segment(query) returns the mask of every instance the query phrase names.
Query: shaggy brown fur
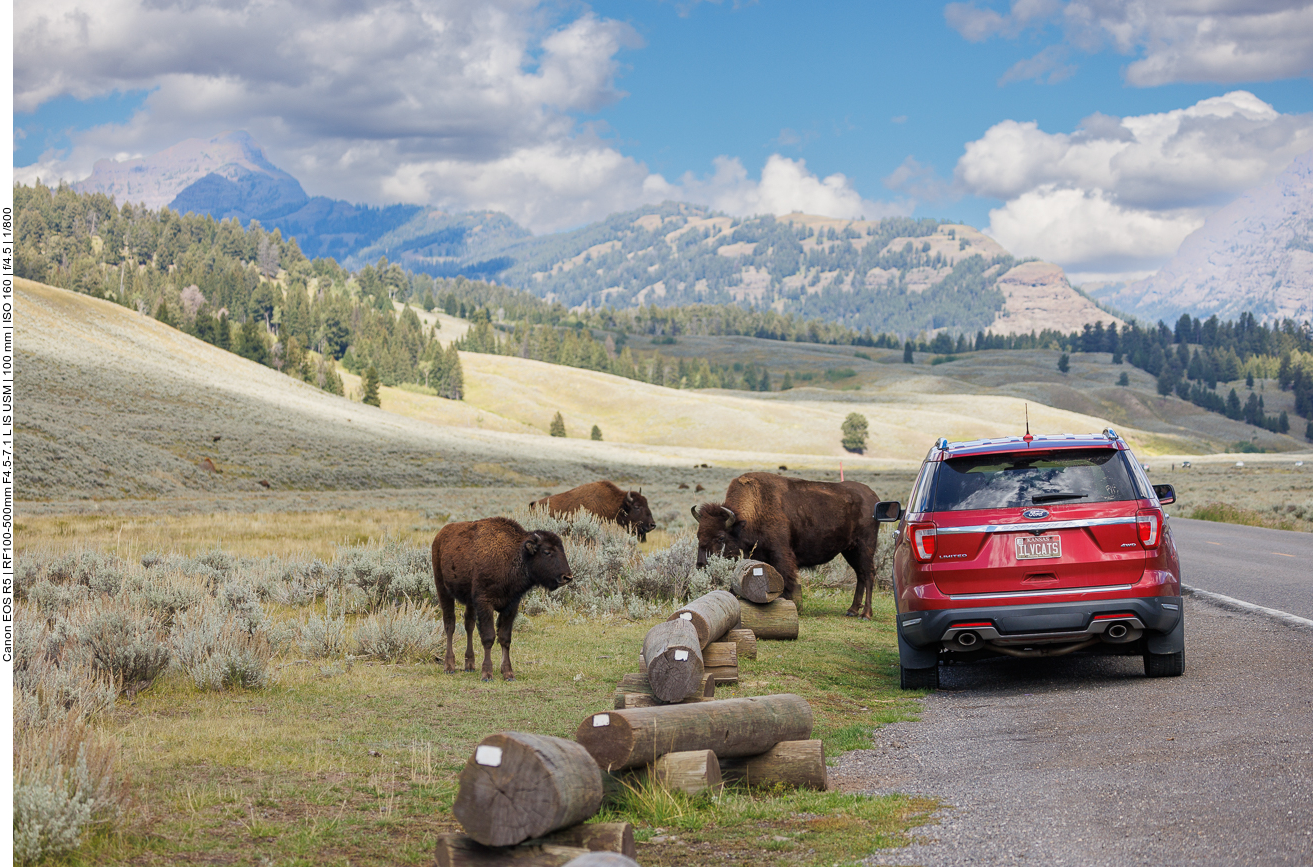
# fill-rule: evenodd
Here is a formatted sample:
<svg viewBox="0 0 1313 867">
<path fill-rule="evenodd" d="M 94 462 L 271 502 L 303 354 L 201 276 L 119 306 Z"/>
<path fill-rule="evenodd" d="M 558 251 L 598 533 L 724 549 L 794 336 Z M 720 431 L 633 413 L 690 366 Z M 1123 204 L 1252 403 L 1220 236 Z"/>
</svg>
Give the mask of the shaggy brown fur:
<svg viewBox="0 0 1313 867">
<path fill-rule="evenodd" d="M 874 578 L 874 558 L 879 526 L 873 516 L 878 497 L 868 486 L 855 482 L 830 483 L 789 478 L 769 473 L 748 473 L 730 481 L 724 503 L 707 503 L 691 509 L 698 522 L 698 567 L 704 566 L 710 554 L 734 558 L 746 556 L 771 564 L 785 580 L 784 597 L 795 600 L 799 589 L 797 568 L 821 565 L 841 554 L 857 574 L 857 587 L 848 615 L 870 619 Z"/>
<path fill-rule="evenodd" d="M 456 602 L 466 605 L 464 622 L 467 642 L 464 671 L 474 671 L 473 632 L 476 618 L 484 653 L 482 680 L 492 679 L 491 649 L 495 636 L 502 646 L 501 674 L 507 680 L 515 680 L 510 658 L 511 631 L 522 596 L 536 585 L 551 592 L 572 579 L 560 537 L 549 531 L 526 532 L 517 522 L 500 516 L 476 521 L 446 524 L 437 534 L 432 544 L 432 561 L 436 589 L 446 633 L 445 672 L 455 673 L 453 644 Z M 497 616 L 494 634 L 494 612 Z"/>
<path fill-rule="evenodd" d="M 531 502 L 530 506 L 536 508 L 546 508 L 552 516 L 565 516 L 581 508 L 605 520 L 615 521 L 621 527 L 635 531 L 640 542 L 645 541 L 647 533 L 656 528 L 647 500 L 639 490 L 626 492 L 607 479 L 582 485 L 565 492 Z"/>
</svg>

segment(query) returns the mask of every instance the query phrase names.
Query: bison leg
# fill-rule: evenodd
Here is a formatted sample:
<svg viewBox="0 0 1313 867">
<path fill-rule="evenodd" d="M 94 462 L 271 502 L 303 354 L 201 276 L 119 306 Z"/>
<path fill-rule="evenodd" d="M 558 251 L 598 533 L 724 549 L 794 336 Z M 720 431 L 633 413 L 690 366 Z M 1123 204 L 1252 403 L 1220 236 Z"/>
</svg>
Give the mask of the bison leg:
<svg viewBox="0 0 1313 867">
<path fill-rule="evenodd" d="M 855 617 L 860 615 L 862 619 L 869 620 L 873 618 L 872 605 L 874 580 L 873 565 L 873 552 L 866 551 L 863 545 L 843 552 L 843 557 L 856 572 L 856 585 L 852 604 L 845 616 Z"/>
<path fill-rule="evenodd" d="M 491 681 L 493 672 L 491 658 L 491 649 L 496 639 L 494 628 L 494 609 L 488 603 L 480 603 L 477 607 L 478 628 L 480 640 L 484 651 L 481 676 L 484 681 Z M 468 662 L 472 671 L 472 654 Z"/>
<path fill-rule="evenodd" d="M 475 658 L 473 646 L 473 640 L 476 617 L 478 613 L 476 604 L 472 603 L 466 606 L 464 624 L 467 638 L 464 671 L 471 672 L 475 670 L 474 664 Z"/>
<path fill-rule="evenodd" d="M 782 594 L 786 599 L 797 602 L 800 595 L 800 585 L 797 575 L 797 568 L 796 559 L 790 550 L 776 558 L 776 562 L 771 563 L 780 574 L 784 582 Z"/>
<path fill-rule="evenodd" d="M 505 681 L 511 681 L 515 679 L 510 656 L 510 647 L 513 627 L 518 611 L 518 602 L 512 604 L 499 613 L 497 623 L 497 635 L 502 651 L 501 673 Z"/>
<path fill-rule="evenodd" d="M 453 642 L 455 623 L 454 598 L 442 590 L 439 582 L 439 602 L 442 614 L 446 643 L 446 650 L 444 658 L 444 671 L 449 674 L 455 674 Z"/>
</svg>

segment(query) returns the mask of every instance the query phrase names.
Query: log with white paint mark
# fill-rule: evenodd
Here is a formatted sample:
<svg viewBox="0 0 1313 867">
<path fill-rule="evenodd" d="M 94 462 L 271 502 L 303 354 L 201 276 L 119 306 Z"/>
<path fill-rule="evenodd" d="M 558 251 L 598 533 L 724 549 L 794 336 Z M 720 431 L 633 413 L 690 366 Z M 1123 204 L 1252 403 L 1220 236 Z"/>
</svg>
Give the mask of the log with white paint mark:
<svg viewBox="0 0 1313 867">
<path fill-rule="evenodd" d="M 480 743 L 462 771 L 452 812 L 470 837 L 486 846 L 511 846 L 584 821 L 598 812 L 602 797 L 602 782 L 599 768 L 588 751 L 579 744 L 562 738 L 516 732 L 491 734 Z"/>
<path fill-rule="evenodd" d="M 739 625 L 739 601 L 733 594 L 723 590 L 714 590 L 690 602 L 670 616 L 671 620 L 682 619 L 688 621 L 696 628 L 700 646 L 704 646 L 711 642 L 720 640 L 726 632 Z"/>
<path fill-rule="evenodd" d="M 755 603 L 765 604 L 773 601 L 782 594 L 784 587 L 784 579 L 774 567 L 764 562 L 749 559 L 740 561 L 735 573 L 730 582 L 730 589 L 736 595 Z"/>
<path fill-rule="evenodd" d="M 702 685 L 704 676 L 703 656 L 696 629 L 689 621 L 675 619 L 659 624 L 651 628 L 644 639 L 643 656 L 646 662 L 646 671 L 652 694 L 661 701 L 672 702 L 680 701 Z"/>
</svg>

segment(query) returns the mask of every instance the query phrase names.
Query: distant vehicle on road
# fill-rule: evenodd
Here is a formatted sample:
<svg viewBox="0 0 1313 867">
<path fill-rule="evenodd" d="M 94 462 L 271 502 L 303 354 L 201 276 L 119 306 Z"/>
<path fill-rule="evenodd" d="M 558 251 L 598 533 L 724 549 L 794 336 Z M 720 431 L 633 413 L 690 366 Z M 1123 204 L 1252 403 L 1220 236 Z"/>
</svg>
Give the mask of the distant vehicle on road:
<svg viewBox="0 0 1313 867">
<path fill-rule="evenodd" d="M 1076 652 L 1141 655 L 1149 677 L 1178 676 L 1184 672 L 1184 635 L 1179 558 L 1162 507 L 1175 501 L 1172 485 L 1153 485 L 1125 442 L 1111 429 L 1096 435 L 1033 435 L 958 443 L 940 439 L 925 457 L 905 511 L 896 502 L 877 505 L 877 520 L 902 520 L 895 535 L 894 576 L 902 688 L 937 689 L 940 662 L 1003 655 L 1026 658 L 1054 656 Z"/>
</svg>

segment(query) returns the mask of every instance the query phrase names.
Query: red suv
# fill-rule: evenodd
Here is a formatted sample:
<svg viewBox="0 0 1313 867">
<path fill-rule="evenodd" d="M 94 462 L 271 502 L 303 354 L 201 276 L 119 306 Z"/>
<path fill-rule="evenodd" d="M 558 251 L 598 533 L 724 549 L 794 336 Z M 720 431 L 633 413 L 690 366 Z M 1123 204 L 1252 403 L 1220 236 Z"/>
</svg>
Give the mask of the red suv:
<svg viewBox="0 0 1313 867">
<path fill-rule="evenodd" d="M 1141 465 L 1117 433 L 1107 429 L 1100 435 L 1046 435 L 952 443 L 940 438 L 924 460 L 904 513 L 897 502 L 879 504 L 876 517 L 883 521 L 901 520 L 895 535 L 894 576 L 902 688 L 937 689 L 939 662 L 1003 655 L 1025 658 L 1057 656 L 1078 651 L 1142 655 L 1148 677 L 1177 676 L 1184 671 L 1184 634 L 1179 562 L 1163 506 L 1175 501 L 1171 485 L 1151 485 Z"/>
</svg>

